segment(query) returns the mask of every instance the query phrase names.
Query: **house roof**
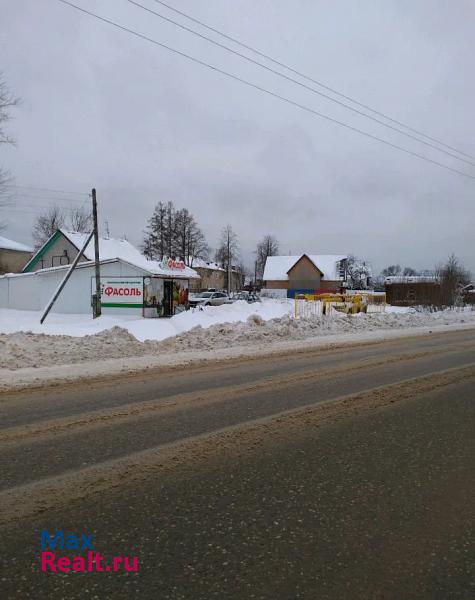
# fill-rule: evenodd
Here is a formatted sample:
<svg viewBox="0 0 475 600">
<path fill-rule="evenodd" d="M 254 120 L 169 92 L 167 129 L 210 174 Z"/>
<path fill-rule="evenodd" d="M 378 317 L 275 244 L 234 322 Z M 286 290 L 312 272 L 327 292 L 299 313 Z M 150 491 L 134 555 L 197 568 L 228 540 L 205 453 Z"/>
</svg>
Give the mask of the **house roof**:
<svg viewBox="0 0 475 600">
<path fill-rule="evenodd" d="M 27 252 L 31 253 L 33 252 L 33 248 L 23 244 L 7 238 L 0 236 L 0 249 L 10 250 L 23 252 Z"/>
<path fill-rule="evenodd" d="M 267 258 L 264 271 L 263 280 L 268 281 L 288 281 L 288 272 L 303 256 L 307 256 L 311 261 L 323 274 L 324 279 L 332 281 L 341 280 L 339 265 L 340 261 L 346 259 L 348 255 L 322 255 L 303 254 L 291 256 L 273 256 Z"/>
<path fill-rule="evenodd" d="M 157 261 L 148 260 L 136 247 L 126 240 L 120 239 L 99 237 L 99 256 L 101 262 L 110 260 L 119 259 L 132 265 L 143 269 L 153 275 L 162 275 L 177 278 L 199 278 L 199 275 L 192 269 L 188 267 L 182 269 L 170 268 Z M 45 248 L 50 247 L 52 243 L 62 235 L 67 239 L 76 247 L 79 252 L 88 238 L 88 233 L 71 232 L 64 229 L 59 229 L 38 251 L 24 268 L 26 272 L 30 265 L 34 267 L 35 261 L 39 259 Z M 89 261 L 94 261 L 94 240 L 92 239 L 86 247 L 84 253 L 85 258 Z"/>
<path fill-rule="evenodd" d="M 199 268 L 225 272 L 227 270 L 223 266 L 217 263 L 212 261 L 208 261 L 201 259 L 197 258 L 193 258 L 192 261 L 193 268 Z M 232 264 L 231 271 L 238 272 L 238 268 Z M 191 258 L 189 258 L 188 262 L 191 262 Z"/>
<path fill-rule="evenodd" d="M 435 275 L 430 276 L 389 276 L 385 278 L 385 284 L 394 284 L 423 283 L 433 283 L 439 281 L 439 278 Z"/>
<path fill-rule="evenodd" d="M 197 258 L 193 258 L 192 262 L 193 266 L 193 268 L 199 268 L 208 269 L 212 270 L 225 271 L 225 269 L 217 263 L 213 262 L 209 262 L 202 259 Z"/>
</svg>

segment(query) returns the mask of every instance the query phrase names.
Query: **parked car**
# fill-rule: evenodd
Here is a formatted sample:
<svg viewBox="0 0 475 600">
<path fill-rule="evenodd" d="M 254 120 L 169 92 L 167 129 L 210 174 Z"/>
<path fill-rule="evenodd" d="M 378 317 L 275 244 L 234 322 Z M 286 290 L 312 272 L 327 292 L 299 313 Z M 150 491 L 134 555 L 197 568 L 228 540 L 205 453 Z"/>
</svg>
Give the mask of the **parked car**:
<svg viewBox="0 0 475 600">
<path fill-rule="evenodd" d="M 230 302 L 230 301 L 226 293 L 220 292 L 203 292 L 189 298 L 189 303 L 190 307 L 205 306 L 218 306 Z"/>
<path fill-rule="evenodd" d="M 251 292 L 252 293 L 245 292 L 241 292 L 233 296 L 232 301 L 235 302 L 233 301 L 243 300 L 249 303 L 252 303 L 261 302 L 261 301 L 260 297 L 256 294 Z"/>
</svg>

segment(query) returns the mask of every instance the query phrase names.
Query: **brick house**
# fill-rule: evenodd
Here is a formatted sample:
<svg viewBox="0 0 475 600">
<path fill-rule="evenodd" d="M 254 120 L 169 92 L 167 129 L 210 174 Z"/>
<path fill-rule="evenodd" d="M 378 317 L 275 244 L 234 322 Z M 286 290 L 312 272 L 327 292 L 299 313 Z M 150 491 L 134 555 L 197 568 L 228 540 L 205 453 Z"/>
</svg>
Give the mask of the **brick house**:
<svg viewBox="0 0 475 600">
<path fill-rule="evenodd" d="M 227 273 L 225 268 L 217 263 L 213 262 L 209 262 L 199 259 L 193 259 L 190 263 L 193 270 L 199 274 L 201 280 L 195 280 L 191 282 L 190 291 L 195 292 L 210 289 L 224 290 L 227 286 Z M 242 287 L 242 275 L 240 271 L 233 267 L 231 271 L 231 292 L 240 291 Z"/>
</svg>

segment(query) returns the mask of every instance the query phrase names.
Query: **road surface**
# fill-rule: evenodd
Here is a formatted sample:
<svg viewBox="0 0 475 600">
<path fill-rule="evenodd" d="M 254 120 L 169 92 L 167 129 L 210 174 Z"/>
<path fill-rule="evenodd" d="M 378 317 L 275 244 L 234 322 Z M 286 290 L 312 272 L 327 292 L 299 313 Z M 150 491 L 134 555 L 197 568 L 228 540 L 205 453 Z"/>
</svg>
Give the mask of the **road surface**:
<svg viewBox="0 0 475 600">
<path fill-rule="evenodd" d="M 324 350 L 318 350 L 172 371 L 154 371 L 118 379 L 52 387 L 0 396 L 0 523 L 2 530 L 2 598 L 289 599 L 474 599 L 475 591 L 475 330 L 469 330 Z M 92 536 L 94 549 L 111 565 L 113 556 L 138 557 L 138 572 L 94 572 L 40 572 L 40 530 Z M 87 549 L 57 551 L 60 556 L 85 556 Z"/>
</svg>

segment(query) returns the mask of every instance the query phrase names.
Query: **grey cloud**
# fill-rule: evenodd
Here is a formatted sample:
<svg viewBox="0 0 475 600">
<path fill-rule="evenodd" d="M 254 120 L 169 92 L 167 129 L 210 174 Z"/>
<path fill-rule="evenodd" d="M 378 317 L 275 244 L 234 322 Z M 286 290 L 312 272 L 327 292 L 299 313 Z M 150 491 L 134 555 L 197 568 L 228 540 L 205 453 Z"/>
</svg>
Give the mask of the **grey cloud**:
<svg viewBox="0 0 475 600">
<path fill-rule="evenodd" d="M 265 233 L 274 233 L 281 241 L 282 251 L 354 252 L 370 260 L 377 270 L 393 261 L 427 268 L 454 251 L 475 274 L 473 231 L 475 182 L 402 154 L 272 99 L 78 14 L 56 2 L 17 1 L 3 4 L 0 28 L 1 69 L 13 90 L 24 99 L 10 126 L 18 141 L 17 149 L 1 149 L 0 161 L 14 173 L 18 184 L 85 191 L 97 187 L 102 221 L 107 218 L 111 232 L 139 243 L 146 220 L 158 199 L 169 199 L 193 211 L 204 228 L 210 244 L 215 247 L 222 225 L 232 223 L 240 238 L 244 258 L 250 263 L 256 242 Z M 299 1 L 290 3 L 278 0 L 209 3 L 180 0 L 177 6 L 353 96 L 475 155 L 473 123 L 475 49 L 472 28 L 475 10 L 471 2 L 448 3 L 438 0 L 370 2 Z M 119 21 L 332 116 L 471 173 L 475 170 L 393 133 L 188 36 L 124 3 L 111 0 L 77 0 L 78 4 Z M 12 215 L 5 235 L 28 242 L 32 215 Z M 151 0 L 143 3 L 158 9 Z"/>
</svg>

